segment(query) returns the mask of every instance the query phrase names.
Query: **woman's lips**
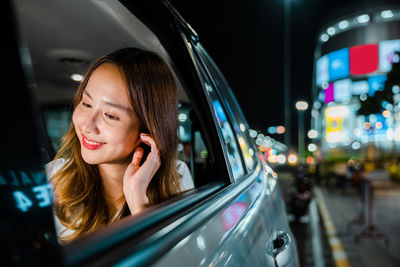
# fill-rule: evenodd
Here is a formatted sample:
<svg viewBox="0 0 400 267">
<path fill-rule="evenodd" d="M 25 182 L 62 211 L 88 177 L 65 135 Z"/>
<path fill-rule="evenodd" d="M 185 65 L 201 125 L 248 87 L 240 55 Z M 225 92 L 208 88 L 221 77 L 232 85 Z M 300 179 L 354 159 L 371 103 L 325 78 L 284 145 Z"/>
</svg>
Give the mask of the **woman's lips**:
<svg viewBox="0 0 400 267">
<path fill-rule="evenodd" d="M 95 150 L 100 148 L 104 143 L 94 141 L 89 139 L 85 136 L 82 133 L 82 145 L 86 148 L 91 150 Z"/>
</svg>

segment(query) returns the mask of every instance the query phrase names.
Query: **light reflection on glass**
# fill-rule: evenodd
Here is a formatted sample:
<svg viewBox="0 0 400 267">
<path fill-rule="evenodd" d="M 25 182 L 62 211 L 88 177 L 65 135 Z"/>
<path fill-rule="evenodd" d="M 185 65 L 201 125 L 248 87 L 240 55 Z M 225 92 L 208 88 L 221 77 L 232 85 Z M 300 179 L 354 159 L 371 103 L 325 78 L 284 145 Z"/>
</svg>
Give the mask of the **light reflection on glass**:
<svg viewBox="0 0 400 267">
<path fill-rule="evenodd" d="M 229 161 L 231 166 L 234 177 L 237 178 L 244 174 L 244 170 L 240 160 L 240 157 L 238 149 L 232 129 L 229 124 L 226 116 L 221 104 L 217 99 L 213 101 L 214 110 L 218 123 L 220 127 L 223 138 L 227 149 Z"/>
</svg>

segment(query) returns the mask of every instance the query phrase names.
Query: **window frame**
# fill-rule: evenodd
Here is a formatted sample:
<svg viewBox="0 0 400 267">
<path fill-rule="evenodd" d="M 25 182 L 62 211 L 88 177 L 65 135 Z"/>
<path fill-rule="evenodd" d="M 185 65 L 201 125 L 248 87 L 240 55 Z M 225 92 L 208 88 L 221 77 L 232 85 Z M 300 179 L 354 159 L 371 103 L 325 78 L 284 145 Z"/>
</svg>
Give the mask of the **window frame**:
<svg viewBox="0 0 400 267">
<path fill-rule="evenodd" d="M 248 146 L 256 153 L 257 149 L 254 143 L 250 137 L 248 132 L 249 126 L 241 108 L 229 85 L 224 76 L 218 67 L 204 48 L 203 46 L 199 45 L 197 48 L 198 53 L 201 58 L 209 71 L 209 75 L 212 76 L 216 87 L 219 88 L 218 92 L 219 92 L 223 101 L 225 105 L 225 109 L 232 112 L 227 112 L 231 118 L 232 124 L 235 130 L 242 124 L 244 125 L 246 129 L 244 132 L 240 131 L 240 136 L 244 138 Z M 247 165 L 246 161 L 242 152 L 244 163 L 248 172 L 251 173 L 256 166 L 256 156 L 254 156 L 254 161 L 252 166 Z M 215 75 L 211 74 L 215 71 Z M 225 88 L 220 88 L 222 86 Z"/>
<path fill-rule="evenodd" d="M 232 106 L 226 98 L 221 91 L 228 89 L 226 88 L 220 88 L 215 80 L 214 76 L 211 74 L 207 62 L 206 64 L 201 50 L 205 50 L 200 44 L 196 44 L 194 47 L 195 53 L 198 60 L 202 66 L 205 74 L 215 90 L 215 93 L 218 99 L 221 104 L 227 118 L 228 123 L 232 130 L 240 158 L 240 160 L 243 170 L 243 174 L 236 178 L 234 177 L 231 165 L 228 160 L 228 167 L 231 171 L 230 173 L 232 178 L 232 182 L 238 181 L 242 179 L 252 172 L 256 165 L 256 159 L 253 165 L 253 168 L 249 168 L 245 161 L 242 149 L 240 147 L 235 130 L 237 122 L 235 114 L 233 112 L 232 107 L 228 107 L 227 105 Z M 214 64 L 215 69 L 218 70 L 213 61 L 209 59 L 210 63 Z M 220 127 L 216 121 L 217 128 L 221 128 Z M 208 93 L 208 97 L 211 98 L 211 97 Z M 232 113 L 227 111 L 231 110 Z M 225 82 L 226 86 L 228 84 Z M 246 142 L 249 143 L 247 139 Z M 211 99 L 208 101 L 211 102 Z"/>
</svg>

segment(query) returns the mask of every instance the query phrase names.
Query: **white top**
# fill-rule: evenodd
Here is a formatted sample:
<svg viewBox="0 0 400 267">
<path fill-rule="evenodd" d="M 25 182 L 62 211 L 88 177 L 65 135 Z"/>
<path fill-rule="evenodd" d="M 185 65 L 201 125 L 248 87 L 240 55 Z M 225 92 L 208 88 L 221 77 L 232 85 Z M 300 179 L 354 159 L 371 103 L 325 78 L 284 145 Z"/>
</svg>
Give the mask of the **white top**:
<svg viewBox="0 0 400 267">
<path fill-rule="evenodd" d="M 177 170 L 181 177 L 179 180 L 180 186 L 182 191 L 186 191 L 194 188 L 193 180 L 189 169 L 186 164 L 182 161 L 178 160 L 177 163 Z M 49 180 L 53 175 L 63 167 L 67 160 L 61 158 L 54 161 L 48 162 L 45 166 L 46 173 Z M 66 237 L 74 233 L 74 230 L 68 229 L 63 225 L 61 223 L 56 215 L 54 215 L 55 225 L 57 232 L 58 237 Z"/>
</svg>

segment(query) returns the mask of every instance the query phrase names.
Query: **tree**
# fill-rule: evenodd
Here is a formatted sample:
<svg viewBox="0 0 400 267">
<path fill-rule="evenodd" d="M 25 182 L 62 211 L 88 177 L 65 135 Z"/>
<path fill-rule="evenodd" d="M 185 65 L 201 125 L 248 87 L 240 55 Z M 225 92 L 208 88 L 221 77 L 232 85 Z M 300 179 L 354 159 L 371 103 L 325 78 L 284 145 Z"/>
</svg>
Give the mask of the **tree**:
<svg viewBox="0 0 400 267">
<path fill-rule="evenodd" d="M 387 77 L 382 90 L 376 92 L 372 97 L 368 97 L 366 100 L 361 102 L 361 106 L 357 112 L 358 115 L 365 115 L 367 116 L 373 114 L 380 113 L 384 110 L 383 103 L 390 103 L 394 107 L 392 112 L 393 116 L 393 124 L 395 127 L 396 117 L 395 113 L 398 113 L 400 110 L 398 106 L 400 101 L 399 93 L 400 79 L 400 60 L 392 63 L 392 69 L 388 72 Z M 393 137 L 392 156 L 393 164 L 397 164 L 396 146 L 394 136 Z M 400 58 L 400 50 L 394 53 L 398 59 Z M 396 91 L 395 86 L 398 86 Z"/>
<path fill-rule="evenodd" d="M 384 84 L 383 90 L 377 91 L 373 96 L 369 97 L 364 101 L 361 102 L 361 106 L 357 112 L 358 115 L 365 115 L 367 116 L 372 114 L 381 113 L 383 109 L 382 103 L 387 102 L 394 105 L 394 97 L 395 93 L 393 92 L 393 88 L 395 85 L 400 86 L 400 61 L 394 63 L 392 63 L 392 67 L 391 71 L 389 71 L 387 75 L 387 79 Z M 396 52 L 397 58 L 400 58 L 400 51 Z"/>
</svg>

